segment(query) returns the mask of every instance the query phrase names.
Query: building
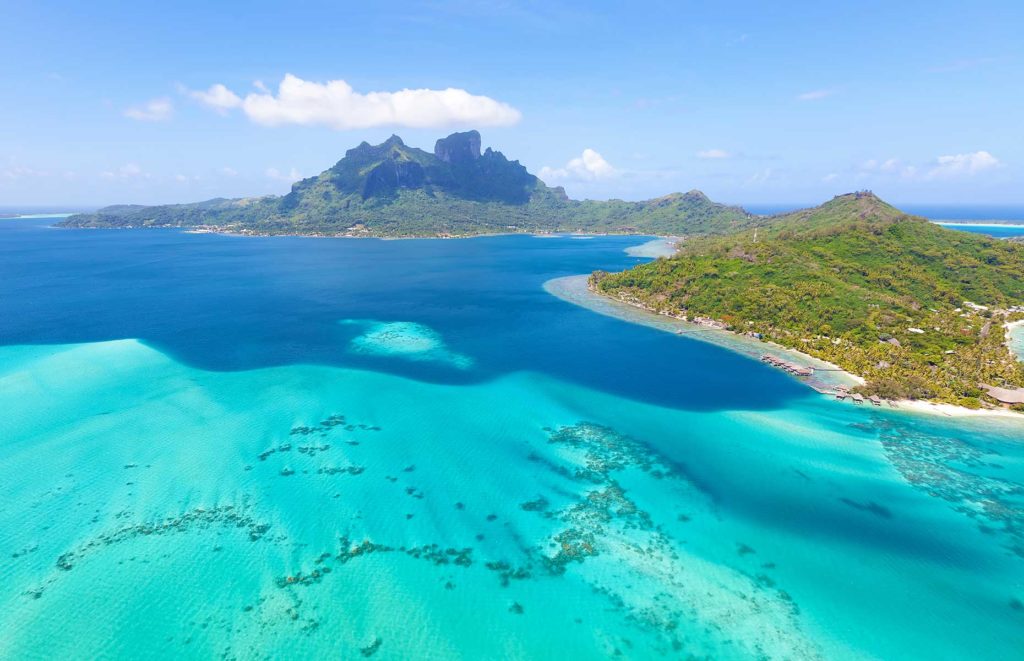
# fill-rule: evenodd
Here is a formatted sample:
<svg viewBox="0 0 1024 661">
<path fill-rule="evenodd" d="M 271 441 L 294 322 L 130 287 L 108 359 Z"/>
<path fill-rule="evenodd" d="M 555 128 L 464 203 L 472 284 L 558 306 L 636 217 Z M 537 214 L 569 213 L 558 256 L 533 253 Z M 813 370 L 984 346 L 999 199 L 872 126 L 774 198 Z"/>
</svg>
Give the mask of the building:
<svg viewBox="0 0 1024 661">
<path fill-rule="evenodd" d="M 1005 405 L 1024 404 L 1024 388 L 1012 389 L 990 386 L 983 386 L 989 396 L 1001 403 Z"/>
</svg>

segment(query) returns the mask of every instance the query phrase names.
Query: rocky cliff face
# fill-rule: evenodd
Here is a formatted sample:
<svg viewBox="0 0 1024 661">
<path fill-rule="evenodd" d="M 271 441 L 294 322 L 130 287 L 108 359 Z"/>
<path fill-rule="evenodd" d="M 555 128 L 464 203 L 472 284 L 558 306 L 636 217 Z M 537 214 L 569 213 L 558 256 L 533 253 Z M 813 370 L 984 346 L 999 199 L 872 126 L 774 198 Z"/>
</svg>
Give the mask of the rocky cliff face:
<svg viewBox="0 0 1024 661">
<path fill-rule="evenodd" d="M 509 161 L 501 153 L 488 149 L 481 154 L 481 135 L 474 130 L 450 135 L 435 142 L 434 154 L 406 145 L 397 135 L 378 145 L 364 143 L 346 152 L 345 158 L 320 175 L 297 183 L 283 204 L 294 205 L 302 198 L 316 197 L 325 200 L 356 195 L 364 201 L 383 201 L 394 197 L 402 190 L 422 190 L 432 195 L 443 194 L 467 200 L 525 204 L 541 182 L 516 161 Z"/>
<path fill-rule="evenodd" d="M 469 163 L 481 157 L 481 137 L 478 131 L 472 130 L 467 132 L 455 133 L 436 141 L 434 149 L 434 155 L 443 162 L 454 164 Z"/>
</svg>

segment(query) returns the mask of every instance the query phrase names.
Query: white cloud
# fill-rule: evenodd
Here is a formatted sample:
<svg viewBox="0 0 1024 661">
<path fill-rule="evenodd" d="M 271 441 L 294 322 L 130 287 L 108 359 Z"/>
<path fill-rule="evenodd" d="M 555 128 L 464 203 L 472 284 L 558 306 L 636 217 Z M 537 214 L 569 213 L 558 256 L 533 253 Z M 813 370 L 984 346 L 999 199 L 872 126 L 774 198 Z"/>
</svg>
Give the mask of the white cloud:
<svg viewBox="0 0 1024 661">
<path fill-rule="evenodd" d="M 181 174 L 176 174 L 174 178 L 176 182 L 183 183 L 189 181 L 189 177 L 185 175 Z"/>
<path fill-rule="evenodd" d="M 900 159 L 894 158 L 889 158 L 884 160 L 871 159 L 861 164 L 860 168 L 862 177 L 871 175 L 884 174 L 897 174 L 906 179 L 913 179 L 917 173 L 917 168 L 912 165 L 904 165 Z"/>
<path fill-rule="evenodd" d="M 703 159 L 726 159 L 732 157 L 731 153 L 725 150 L 719 149 L 709 149 L 705 150 L 699 151 L 697 153 L 698 158 Z"/>
<path fill-rule="evenodd" d="M 927 173 L 927 178 L 950 178 L 964 176 L 972 176 L 979 172 L 992 169 L 1001 166 L 1000 161 L 989 152 L 983 150 L 978 152 L 939 156 L 934 165 Z"/>
<path fill-rule="evenodd" d="M 301 173 L 296 168 L 292 167 L 289 172 L 286 173 L 281 171 L 276 168 L 271 167 L 266 170 L 265 174 L 268 178 L 289 183 L 293 183 L 303 178 Z"/>
<path fill-rule="evenodd" d="M 903 179 L 920 181 L 969 177 L 981 172 L 1001 167 L 1002 163 L 988 151 L 983 150 L 978 152 L 939 156 L 929 165 L 919 165 L 906 164 L 898 158 L 889 158 L 885 160 L 871 159 L 860 164 L 860 178 L 875 177 L 885 174 L 897 175 Z"/>
<path fill-rule="evenodd" d="M 226 114 L 229 110 L 241 106 L 243 102 L 241 98 L 222 84 L 214 84 L 206 90 L 190 90 L 184 89 L 185 93 L 205 106 L 212 109 L 221 114 Z"/>
<path fill-rule="evenodd" d="M 255 124 L 274 126 L 291 124 L 328 127 L 337 130 L 361 129 L 385 126 L 403 126 L 417 128 L 432 128 L 455 125 L 480 126 L 512 125 L 519 121 L 521 113 L 513 107 L 485 96 L 473 95 L 463 89 L 404 89 L 394 92 L 357 93 L 345 80 L 335 80 L 322 83 L 307 81 L 287 73 L 278 87 L 276 96 L 257 80 L 257 91 L 242 98 L 221 84 L 215 84 L 205 91 L 185 91 L 205 105 L 223 113 L 239 107 Z"/>
<path fill-rule="evenodd" d="M 879 167 L 880 170 L 884 172 L 892 172 L 898 170 L 900 166 L 899 160 L 894 158 L 890 158 L 883 162 Z"/>
<path fill-rule="evenodd" d="M 173 114 L 173 105 L 169 98 L 158 98 L 149 101 L 141 105 L 129 107 L 123 113 L 125 117 L 140 121 L 164 121 L 170 119 Z"/>
<path fill-rule="evenodd" d="M 837 173 L 829 173 L 822 178 L 822 183 L 830 183 L 835 181 L 839 178 Z"/>
<path fill-rule="evenodd" d="M 0 178 L 15 180 L 30 177 L 46 177 L 50 174 L 48 171 L 36 170 L 32 168 L 23 166 L 14 165 L 0 171 Z"/>
<path fill-rule="evenodd" d="M 797 98 L 802 101 L 809 101 L 820 100 L 835 94 L 834 90 L 826 89 L 821 89 L 817 90 L 814 90 L 799 94 Z"/>
<path fill-rule="evenodd" d="M 900 163 L 899 159 L 894 158 L 890 158 L 883 161 L 872 159 L 866 161 L 861 165 L 861 169 L 865 171 L 872 172 L 876 171 L 883 172 L 896 172 L 900 167 Z"/>
<path fill-rule="evenodd" d="M 149 174 L 143 171 L 139 165 L 134 163 L 129 163 L 115 170 L 101 172 L 100 176 L 105 179 L 121 179 L 150 178 Z"/>
<path fill-rule="evenodd" d="M 233 168 L 225 166 L 220 169 L 221 174 L 230 177 L 234 177 L 238 175 L 238 171 Z"/>
<path fill-rule="evenodd" d="M 744 182 L 748 185 L 760 185 L 770 180 L 775 172 L 770 168 L 766 168 L 755 173 Z"/>
<path fill-rule="evenodd" d="M 569 181 L 588 181 L 607 178 L 617 175 L 617 170 L 613 167 L 595 150 L 588 148 L 583 150 L 581 156 L 570 160 L 563 168 L 542 167 L 539 173 L 539 177 L 546 182 Z"/>
</svg>

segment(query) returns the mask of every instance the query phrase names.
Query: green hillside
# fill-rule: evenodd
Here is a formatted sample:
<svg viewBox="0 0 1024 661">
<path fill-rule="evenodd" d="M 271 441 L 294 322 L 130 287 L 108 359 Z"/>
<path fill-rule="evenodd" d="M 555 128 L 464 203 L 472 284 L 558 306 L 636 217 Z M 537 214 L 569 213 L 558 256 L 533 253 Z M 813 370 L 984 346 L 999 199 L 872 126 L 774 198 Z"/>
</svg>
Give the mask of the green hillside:
<svg viewBox="0 0 1024 661">
<path fill-rule="evenodd" d="M 590 280 L 597 291 L 659 311 L 725 320 L 735 331 L 760 333 L 766 338 L 830 361 L 869 380 L 863 391 L 890 397 L 926 398 L 975 405 L 982 394 L 978 384 L 1024 386 L 1024 370 L 1003 345 L 1004 308 L 1024 304 L 1024 245 L 946 229 L 918 217 L 907 215 L 867 192 L 841 196 L 819 207 L 769 219 L 764 226 L 727 236 L 688 239 L 680 254 L 615 274 L 595 273 Z"/>
<path fill-rule="evenodd" d="M 242 233 L 371 236 L 462 236 L 486 233 L 571 231 L 686 235 L 730 232 L 756 225 L 762 220 L 737 207 L 714 203 L 698 191 L 678 193 L 643 202 L 569 200 L 563 189 L 549 187 L 518 163 L 489 148 L 481 153 L 480 133 L 471 130 L 438 140 L 432 153 L 406 145 L 397 135 L 376 146 L 364 143 L 348 151 L 343 159 L 317 176 L 298 181 L 287 195 L 230 200 L 218 199 L 189 204 L 154 206 L 120 205 L 70 217 L 61 224 L 70 227 L 207 227 Z"/>
</svg>

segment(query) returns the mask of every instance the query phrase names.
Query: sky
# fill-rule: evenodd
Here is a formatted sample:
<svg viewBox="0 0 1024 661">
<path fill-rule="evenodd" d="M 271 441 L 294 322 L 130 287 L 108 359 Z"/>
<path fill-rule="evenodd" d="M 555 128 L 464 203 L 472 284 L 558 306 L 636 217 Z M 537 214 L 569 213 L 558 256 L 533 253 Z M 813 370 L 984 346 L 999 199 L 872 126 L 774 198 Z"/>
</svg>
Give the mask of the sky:
<svg viewBox="0 0 1024 661">
<path fill-rule="evenodd" d="M 426 2 L 94 2 L 0 1 L 0 206 L 93 207 L 117 203 L 149 204 L 286 193 L 294 180 L 324 171 L 360 142 L 379 143 L 395 132 L 408 144 L 430 150 L 436 139 L 456 130 L 479 129 L 484 142 L 575 197 L 641 199 L 697 188 L 721 202 L 744 204 L 814 204 L 851 190 L 870 189 L 891 202 L 909 204 L 1024 204 L 1024 2 L 1006 2 L 602 2 L 437 0 Z"/>
</svg>

